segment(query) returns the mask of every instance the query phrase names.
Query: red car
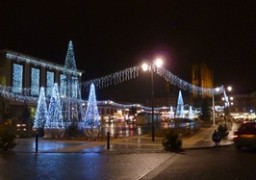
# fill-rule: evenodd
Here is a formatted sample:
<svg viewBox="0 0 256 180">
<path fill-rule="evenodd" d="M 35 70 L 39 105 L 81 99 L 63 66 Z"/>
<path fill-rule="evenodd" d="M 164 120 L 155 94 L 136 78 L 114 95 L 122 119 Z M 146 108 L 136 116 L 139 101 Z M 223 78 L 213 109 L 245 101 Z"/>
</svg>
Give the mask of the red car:
<svg viewBox="0 0 256 180">
<path fill-rule="evenodd" d="M 248 122 L 241 124 L 241 125 L 238 129 L 234 134 L 234 139 L 233 137 L 234 143 L 237 149 L 240 149 L 244 147 L 249 148 L 256 148 L 256 122 Z"/>
</svg>

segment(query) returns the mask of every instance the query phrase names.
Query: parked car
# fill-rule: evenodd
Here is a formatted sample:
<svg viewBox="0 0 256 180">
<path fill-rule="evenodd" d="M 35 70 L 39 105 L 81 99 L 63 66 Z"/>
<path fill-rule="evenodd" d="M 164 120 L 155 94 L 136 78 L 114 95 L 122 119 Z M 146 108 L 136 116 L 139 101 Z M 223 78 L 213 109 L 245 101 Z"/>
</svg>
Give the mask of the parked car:
<svg viewBox="0 0 256 180">
<path fill-rule="evenodd" d="M 244 147 L 249 148 L 256 148 L 256 122 L 248 122 L 241 124 L 241 125 L 235 133 L 234 131 L 234 138 L 233 136 L 234 143 L 237 149 L 240 149 Z"/>
</svg>

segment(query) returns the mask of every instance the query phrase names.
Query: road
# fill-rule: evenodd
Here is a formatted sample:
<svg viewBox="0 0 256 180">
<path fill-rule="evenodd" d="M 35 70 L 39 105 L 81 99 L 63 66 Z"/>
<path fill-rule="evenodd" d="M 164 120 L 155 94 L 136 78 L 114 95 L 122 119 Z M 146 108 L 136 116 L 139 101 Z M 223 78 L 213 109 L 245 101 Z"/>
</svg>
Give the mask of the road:
<svg viewBox="0 0 256 180">
<path fill-rule="evenodd" d="M 110 180 L 115 179 L 120 180 L 124 179 L 128 180 L 149 179 L 208 179 L 255 179 L 254 171 L 255 167 L 256 157 L 255 151 L 247 151 L 239 152 L 232 146 L 224 147 L 188 150 L 180 153 L 123 153 L 113 152 L 91 153 L 14 153 L 0 154 L 0 180 L 13 180 L 20 179 L 41 180 L 39 179 L 49 180 L 53 179 L 60 180 L 70 179 L 97 180 Z"/>
<path fill-rule="evenodd" d="M 232 146 L 228 146 L 230 147 L 225 147 L 200 150 L 194 150 L 188 151 L 183 154 L 180 154 L 176 161 L 169 165 L 157 175 L 153 176 L 149 176 L 143 178 L 145 179 L 156 179 L 154 180 L 163 179 L 170 179 L 181 180 L 186 179 L 193 180 L 191 179 L 199 180 L 217 180 L 226 179 L 240 180 L 247 179 L 245 180 L 255 179 L 255 173 L 256 151 L 249 150 L 238 151 Z M 151 172 L 152 175 L 155 174 Z"/>
<path fill-rule="evenodd" d="M 169 153 L 135 154 L 137 153 L 129 154 L 113 153 L 108 153 L 37 153 L 39 154 L 30 153 L 0 154 L 0 180 L 15 180 L 19 179 L 40 180 L 81 180 L 98 180 L 131 179 L 138 179 L 154 169 L 160 164 L 171 158 L 175 154 Z"/>
</svg>

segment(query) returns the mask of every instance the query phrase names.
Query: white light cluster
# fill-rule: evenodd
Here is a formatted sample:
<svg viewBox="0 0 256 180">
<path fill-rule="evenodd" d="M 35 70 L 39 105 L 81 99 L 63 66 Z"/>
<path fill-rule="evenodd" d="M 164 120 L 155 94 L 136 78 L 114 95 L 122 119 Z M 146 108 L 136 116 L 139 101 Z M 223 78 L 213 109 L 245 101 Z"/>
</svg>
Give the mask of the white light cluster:
<svg viewBox="0 0 256 180">
<path fill-rule="evenodd" d="M 118 103 L 110 100 L 106 100 L 104 101 L 98 101 L 97 104 L 98 105 L 100 106 L 109 105 L 119 109 L 129 109 L 133 107 L 135 107 L 143 110 L 147 112 L 150 112 L 152 109 L 152 107 L 142 106 L 144 105 L 138 104 L 124 104 Z M 154 108 L 156 111 L 165 110 L 163 109 L 168 109 L 168 108 L 164 106 L 162 107 L 156 107 Z"/>
<path fill-rule="evenodd" d="M 89 98 L 88 97 L 87 107 L 84 119 L 84 127 L 87 128 L 97 128 L 100 124 L 100 118 L 98 110 L 96 97 L 95 90 L 95 85 L 92 83 L 90 87 Z"/>
<path fill-rule="evenodd" d="M 0 85 L 0 94 L 1 96 L 6 98 L 12 100 L 20 102 L 27 102 L 36 104 L 38 98 L 37 97 L 29 96 L 28 94 L 29 90 L 25 89 L 22 89 L 22 93 L 16 93 L 12 92 L 14 91 L 12 87 L 4 86 Z"/>
<path fill-rule="evenodd" d="M 52 94 L 51 96 L 49 105 L 48 110 L 48 116 L 47 120 L 45 124 L 45 128 L 52 129 L 60 129 L 64 128 L 63 117 L 62 110 L 61 99 L 59 94 L 58 87 L 57 83 L 55 83 L 52 90 Z"/>
<path fill-rule="evenodd" d="M 2 96 L 8 99 L 14 100 L 20 102 L 27 102 L 35 104 L 37 103 L 38 99 L 39 98 L 27 95 L 26 96 L 21 94 L 13 93 L 11 87 L 8 87 L 0 85 L 0 90 L 1 96 Z M 97 105 L 100 106 L 108 105 L 121 109 L 128 109 L 132 107 L 136 107 L 145 111 L 146 112 L 151 112 L 151 107 L 144 106 L 139 104 L 123 104 L 115 102 L 111 100 L 106 100 L 102 101 L 97 101 Z M 75 103 L 79 104 L 84 105 L 88 103 L 88 101 L 82 100 L 78 98 L 72 98 L 62 97 L 62 102 L 68 104 L 68 102 Z M 167 108 L 165 107 L 155 107 L 154 109 L 157 111 L 159 111 Z M 23 92 L 25 92 L 28 90 L 24 89 L 23 88 Z M 65 112 L 67 111 L 64 107 L 63 110 Z M 50 99 L 46 99 L 47 102 Z M 81 113 L 81 108 L 80 111 Z"/>
<path fill-rule="evenodd" d="M 66 94 L 66 90 L 67 86 L 66 81 L 66 75 L 62 74 L 60 76 L 60 92 L 61 96 L 64 96 L 65 98 Z"/>
<path fill-rule="evenodd" d="M 73 44 L 72 41 L 69 41 L 68 48 L 65 61 L 65 68 L 68 69 L 72 70 L 77 71 L 76 65 L 74 52 L 73 48 Z"/>
<path fill-rule="evenodd" d="M 82 76 L 82 72 L 80 72 L 76 70 L 69 69 L 62 67 L 59 66 L 59 65 L 47 62 L 43 60 L 32 58 L 28 56 L 19 54 L 20 53 L 11 52 L 9 51 L 6 55 L 7 58 L 9 59 L 16 60 L 18 62 L 23 62 L 28 63 L 32 65 L 39 66 L 41 66 L 45 68 L 59 71 L 64 72 L 68 74 L 76 75 L 78 76 Z"/>
<path fill-rule="evenodd" d="M 13 66 L 12 84 L 13 88 L 13 93 L 22 93 L 23 79 L 23 65 L 18 64 L 14 63 Z"/>
<path fill-rule="evenodd" d="M 34 122 L 33 128 L 35 129 L 44 128 L 45 123 L 48 121 L 48 114 L 46 100 L 45 93 L 45 89 L 42 87 L 40 90 L 39 98 L 38 100 L 36 112 Z"/>
<path fill-rule="evenodd" d="M 160 67 L 157 72 L 158 74 L 159 75 L 166 79 L 165 80 L 170 82 L 172 84 L 179 87 L 181 89 L 195 93 L 200 95 L 204 93 L 206 94 L 213 95 L 218 95 L 223 93 L 224 92 L 224 88 L 223 86 L 212 88 L 205 88 L 193 85 L 181 79 L 177 76 L 172 73 L 164 68 Z M 218 89 L 218 91 L 215 90 Z"/>
<path fill-rule="evenodd" d="M 200 95 L 204 93 L 206 94 L 213 95 L 218 95 L 223 93 L 224 92 L 224 88 L 223 86 L 212 88 L 205 88 L 193 85 L 181 79 L 180 78 L 164 68 L 160 67 L 158 67 L 156 73 L 162 77 L 167 81 L 168 81 L 172 84 L 179 87 L 181 89 L 195 93 Z M 96 87 L 100 88 L 104 88 L 113 85 L 124 82 L 124 81 L 133 79 L 139 76 L 139 72 L 140 68 L 139 66 L 135 66 L 135 67 L 125 69 L 125 70 L 121 71 L 102 77 L 84 82 L 83 85 L 84 88 L 87 89 L 91 83 L 94 83 Z"/>
<path fill-rule="evenodd" d="M 118 84 L 123 82 L 129 80 L 133 79 L 139 76 L 139 67 L 135 66 L 135 67 L 128 68 L 118 72 L 104 76 L 104 77 L 99 78 L 83 82 L 83 86 L 86 89 L 88 89 L 91 83 L 95 84 L 95 87 L 100 88 L 104 88 L 109 86 Z"/>
<path fill-rule="evenodd" d="M 46 95 L 49 96 L 51 95 L 51 93 L 54 83 L 54 72 L 48 71 L 46 73 L 46 89 L 47 87 L 46 91 Z"/>
<path fill-rule="evenodd" d="M 39 96 L 37 95 L 39 95 L 40 81 L 40 69 L 36 68 L 31 68 L 31 95 Z"/>
<path fill-rule="evenodd" d="M 179 91 L 178 99 L 176 111 L 176 117 L 179 118 L 184 118 L 184 104 L 181 91 Z"/>
</svg>

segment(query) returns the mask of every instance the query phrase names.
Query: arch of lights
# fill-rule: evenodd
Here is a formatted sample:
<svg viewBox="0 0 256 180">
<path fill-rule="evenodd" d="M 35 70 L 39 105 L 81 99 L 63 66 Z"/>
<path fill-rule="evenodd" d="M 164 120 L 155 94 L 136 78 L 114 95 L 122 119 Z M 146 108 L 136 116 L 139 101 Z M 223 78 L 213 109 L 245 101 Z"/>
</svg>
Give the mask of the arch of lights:
<svg viewBox="0 0 256 180">
<path fill-rule="evenodd" d="M 102 77 L 87 81 L 82 83 L 82 88 L 87 89 L 90 85 L 90 84 L 94 83 L 96 88 L 105 88 L 109 86 L 118 84 L 128 80 L 130 80 L 138 77 L 140 72 L 140 66 L 134 66 L 136 67 L 131 67 L 115 73 Z M 193 85 L 181 79 L 169 71 L 163 68 L 158 68 L 156 73 L 162 77 L 167 81 L 183 90 L 187 91 L 194 92 L 199 95 L 205 92 L 211 95 L 218 95 L 224 93 L 225 97 L 225 91 L 223 86 L 213 88 L 205 88 Z M 35 104 L 38 100 L 38 97 L 30 96 L 31 88 L 24 88 L 18 93 L 14 93 L 13 87 L 0 85 L 0 95 L 8 99 L 11 99 L 15 101 L 23 102 L 27 102 Z M 97 101 L 97 105 L 110 105 L 114 107 L 121 108 L 121 109 L 126 108 L 137 107 L 146 111 L 150 111 L 152 107 L 148 107 L 138 104 L 122 104 L 109 100 L 107 101 Z M 69 101 L 83 103 L 87 103 L 87 101 L 79 98 L 73 97 L 65 98 L 61 101 Z M 157 107 L 154 109 L 159 110 L 163 109 L 166 107 Z M 27 59 L 21 59 L 23 60 L 30 61 Z M 35 61 L 31 63 L 36 63 Z M 60 88 L 60 93 L 62 90 Z M 215 90 L 218 88 L 218 91 Z M 71 72 L 73 71 L 68 71 Z"/>
</svg>

